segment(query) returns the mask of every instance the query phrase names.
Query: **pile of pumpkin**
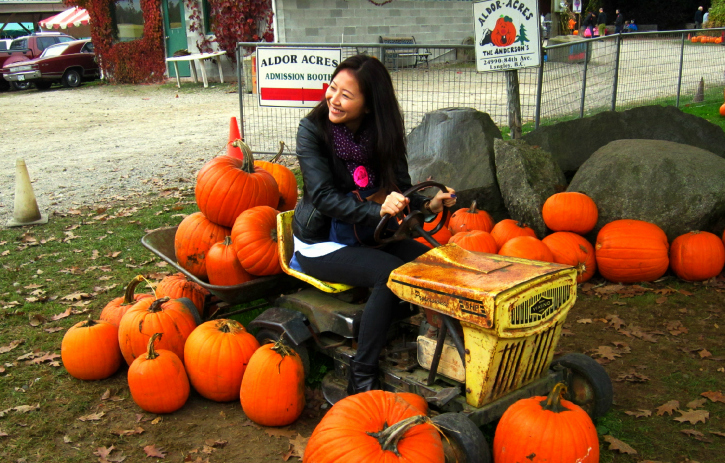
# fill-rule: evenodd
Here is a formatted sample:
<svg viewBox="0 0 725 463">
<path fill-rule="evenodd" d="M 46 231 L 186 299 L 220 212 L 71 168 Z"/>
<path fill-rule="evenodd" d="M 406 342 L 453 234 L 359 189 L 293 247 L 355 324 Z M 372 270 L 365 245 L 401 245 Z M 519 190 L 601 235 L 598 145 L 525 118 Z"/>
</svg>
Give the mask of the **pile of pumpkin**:
<svg viewBox="0 0 725 463">
<path fill-rule="evenodd" d="M 722 37 L 718 37 L 705 35 L 700 35 L 696 36 L 692 36 L 690 40 L 691 40 L 691 43 L 712 43 L 719 44 L 723 43 L 723 39 Z"/>
<path fill-rule="evenodd" d="M 282 151 L 270 161 L 255 161 L 250 149 L 235 133 L 236 121 L 232 119 L 232 129 L 226 155 L 216 157 L 204 165 L 198 173 L 195 189 L 196 202 L 200 211 L 187 216 L 178 226 L 175 238 L 176 261 L 191 274 L 214 285 L 223 286 L 234 286 L 251 280 L 257 277 L 281 273 L 278 257 L 276 231 L 276 217 L 278 213 L 294 209 L 297 201 L 297 183 L 294 173 L 284 165 L 277 163 Z"/>
<path fill-rule="evenodd" d="M 612 221 L 600 229 L 593 246 L 584 236 L 594 228 L 598 219 L 598 209 L 593 200 L 585 194 L 576 192 L 564 192 L 552 195 L 544 202 L 542 214 L 545 225 L 554 232 L 539 240 L 533 229 L 513 219 L 506 219 L 494 224 L 492 217 L 485 211 L 477 209 L 475 200 L 469 209 L 460 209 L 450 216 L 448 224 L 433 236 L 442 244 L 452 242 L 468 250 L 570 265 L 577 269 L 577 282 L 582 283 L 590 279 L 598 269 L 600 274 L 609 281 L 623 283 L 653 281 L 663 276 L 669 267 L 681 279 L 689 281 L 703 281 L 718 275 L 725 265 L 725 231 L 721 237 L 705 231 L 692 231 L 676 238 L 670 244 L 663 230 L 655 224 L 643 221 L 626 219 Z M 423 227 L 431 231 L 437 222 L 433 221 Z M 421 238 L 417 240 L 429 244 Z"/>
</svg>

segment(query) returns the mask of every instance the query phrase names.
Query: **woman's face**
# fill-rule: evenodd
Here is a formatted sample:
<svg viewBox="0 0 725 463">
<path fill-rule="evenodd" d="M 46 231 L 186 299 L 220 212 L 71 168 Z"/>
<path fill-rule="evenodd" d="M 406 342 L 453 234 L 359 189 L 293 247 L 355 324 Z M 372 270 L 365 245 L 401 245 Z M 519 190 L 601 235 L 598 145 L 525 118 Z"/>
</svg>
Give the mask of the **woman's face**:
<svg viewBox="0 0 725 463">
<path fill-rule="evenodd" d="M 345 124 L 351 131 L 355 132 L 359 127 L 366 113 L 365 103 L 365 99 L 359 87 L 358 82 L 350 70 L 344 69 L 337 74 L 327 89 L 325 95 L 325 97 L 329 111 L 329 119 L 332 123 L 339 124 Z"/>
</svg>

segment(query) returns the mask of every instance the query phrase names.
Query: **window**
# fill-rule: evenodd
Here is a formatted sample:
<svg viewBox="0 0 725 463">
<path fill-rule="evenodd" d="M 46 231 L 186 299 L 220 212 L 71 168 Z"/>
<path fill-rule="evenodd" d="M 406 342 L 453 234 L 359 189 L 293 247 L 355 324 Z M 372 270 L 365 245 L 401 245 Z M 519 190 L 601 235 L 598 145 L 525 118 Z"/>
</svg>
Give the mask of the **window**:
<svg viewBox="0 0 725 463">
<path fill-rule="evenodd" d="M 114 38 L 120 42 L 136 40 L 143 37 L 143 31 L 144 23 L 143 12 L 140 5 L 140 0 L 119 0 L 111 5 L 111 17 L 114 27 Z"/>
<path fill-rule="evenodd" d="M 60 43 L 73 41 L 76 40 L 75 38 L 67 36 L 59 36 L 58 39 Z"/>
<path fill-rule="evenodd" d="M 62 44 L 57 44 L 57 45 L 46 48 L 44 52 L 42 53 L 41 57 L 46 58 L 58 56 L 62 54 L 68 47 L 68 45 Z"/>
<path fill-rule="evenodd" d="M 58 41 L 56 37 L 37 37 L 37 46 L 40 51 L 44 50 L 50 46 L 55 44 L 59 42 Z"/>
<path fill-rule="evenodd" d="M 10 47 L 11 52 L 12 51 L 21 50 L 26 50 L 28 47 L 28 43 L 27 39 L 19 39 L 13 41 Z"/>
<path fill-rule="evenodd" d="M 94 46 L 92 42 L 86 42 L 88 43 L 84 44 L 81 50 L 81 53 L 94 53 Z"/>
</svg>

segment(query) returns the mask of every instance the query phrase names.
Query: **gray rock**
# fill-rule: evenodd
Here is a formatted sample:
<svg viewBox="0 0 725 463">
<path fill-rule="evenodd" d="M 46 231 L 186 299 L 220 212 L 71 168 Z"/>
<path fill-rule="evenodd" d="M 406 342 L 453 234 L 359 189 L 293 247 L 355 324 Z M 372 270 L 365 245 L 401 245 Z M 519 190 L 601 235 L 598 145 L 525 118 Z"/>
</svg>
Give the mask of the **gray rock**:
<svg viewBox="0 0 725 463">
<path fill-rule="evenodd" d="M 655 223 L 664 230 L 670 241 L 680 235 L 692 230 L 705 230 L 721 235 L 725 226 L 725 159 L 702 149 L 672 142 L 655 140 L 621 140 L 612 142 L 596 151 L 581 167 L 566 190 L 586 193 L 596 202 L 599 212 L 599 219 L 589 238 L 595 238 L 598 232 L 606 223 L 619 219 L 636 219 Z"/>
<path fill-rule="evenodd" d="M 555 159 L 567 177 L 571 178 L 579 167 L 598 149 L 615 140 L 624 139 L 640 139 L 663 140 L 695 146 L 711 152 L 721 157 L 725 157 L 725 133 L 720 127 L 696 116 L 686 114 L 672 106 L 645 106 L 619 112 L 603 112 L 591 117 L 563 122 L 552 126 L 543 126 L 523 136 L 529 144 L 538 146 L 552 153 Z"/>
<path fill-rule="evenodd" d="M 496 174 L 499 187 L 506 207 L 511 218 L 524 222 L 533 228 L 539 238 L 543 238 L 546 233 L 546 227 L 541 213 L 543 205 L 547 198 L 566 187 L 566 181 L 563 173 L 549 153 L 539 148 L 532 147 L 522 140 L 510 140 L 506 141 L 494 139 Z"/>
<path fill-rule="evenodd" d="M 508 216 L 498 186 L 495 172 L 493 140 L 503 138 L 500 131 L 488 114 L 469 108 L 449 108 L 434 111 L 425 115 L 421 123 L 408 135 L 408 156 L 409 170 L 413 184 L 430 179 L 454 188 L 458 195 L 457 207 L 467 207 L 475 199 L 480 207 L 490 213 L 497 221 Z"/>
</svg>

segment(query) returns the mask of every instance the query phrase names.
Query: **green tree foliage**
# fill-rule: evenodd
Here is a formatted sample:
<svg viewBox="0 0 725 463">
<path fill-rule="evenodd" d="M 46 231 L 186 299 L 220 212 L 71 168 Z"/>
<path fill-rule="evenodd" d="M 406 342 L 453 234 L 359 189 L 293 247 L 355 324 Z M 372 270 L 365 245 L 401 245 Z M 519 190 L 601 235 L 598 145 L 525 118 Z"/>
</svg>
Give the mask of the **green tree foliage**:
<svg viewBox="0 0 725 463">
<path fill-rule="evenodd" d="M 711 6 L 709 10 L 708 25 L 710 27 L 725 27 L 725 0 L 712 0 Z"/>
</svg>

